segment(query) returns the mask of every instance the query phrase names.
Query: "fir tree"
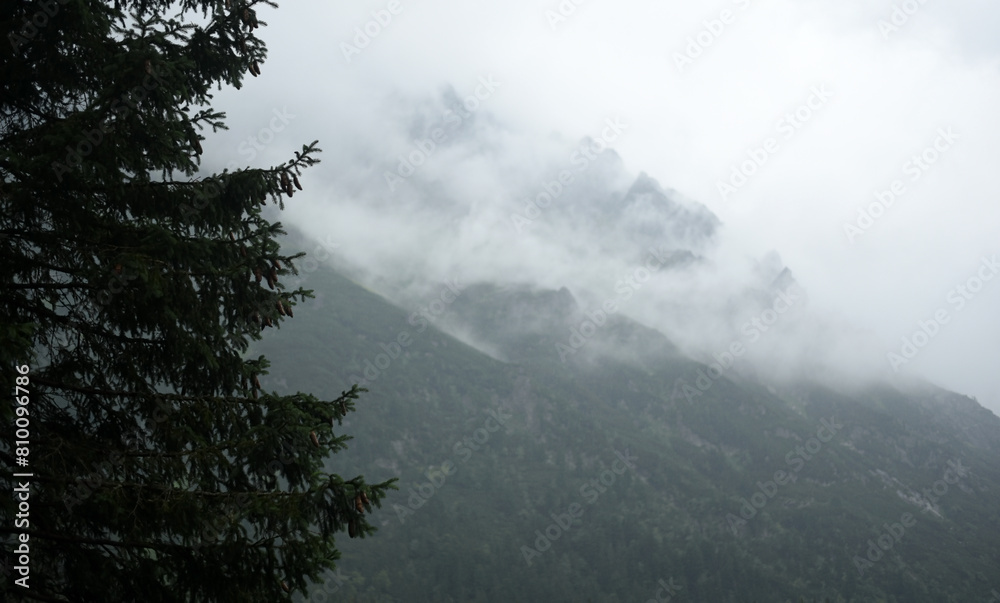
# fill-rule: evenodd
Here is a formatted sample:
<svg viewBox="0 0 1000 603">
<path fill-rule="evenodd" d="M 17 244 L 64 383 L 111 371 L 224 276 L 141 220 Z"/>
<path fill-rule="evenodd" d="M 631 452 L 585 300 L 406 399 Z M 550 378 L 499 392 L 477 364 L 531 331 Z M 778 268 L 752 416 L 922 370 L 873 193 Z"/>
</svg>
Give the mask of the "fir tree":
<svg viewBox="0 0 1000 603">
<path fill-rule="evenodd" d="M 336 429 L 363 389 L 353 386 L 335 400 L 262 391 L 259 377 L 267 373 L 267 359 L 247 357 L 250 342 L 288 318 L 311 292 L 282 285 L 303 254 L 284 255 L 277 240 L 284 230 L 261 212 L 269 201 L 281 207 L 300 189 L 302 170 L 316 163 L 317 143 L 306 145 L 287 163 L 266 169 L 243 169 L 199 177 L 202 133 L 224 127 L 225 114 L 211 108 L 211 86 L 240 86 L 245 76 L 260 76 L 267 49 L 257 35 L 259 5 L 274 3 L 242 0 L 39 0 L 6 2 L 0 17 L 6 35 L 0 77 L 0 376 L 3 385 L 0 489 L 25 492 L 27 513 L 15 495 L 0 498 L 5 554 L 3 592 L 27 601 L 280 601 L 336 565 L 335 535 L 365 537 L 375 530 L 365 519 L 395 481 L 368 486 L 361 475 L 349 480 L 324 472 L 324 460 L 344 447 L 348 438 Z M 24 425 L 27 445 L 14 444 L 15 425 Z M 28 574 L 18 567 L 22 542 L 28 552 Z"/>
</svg>

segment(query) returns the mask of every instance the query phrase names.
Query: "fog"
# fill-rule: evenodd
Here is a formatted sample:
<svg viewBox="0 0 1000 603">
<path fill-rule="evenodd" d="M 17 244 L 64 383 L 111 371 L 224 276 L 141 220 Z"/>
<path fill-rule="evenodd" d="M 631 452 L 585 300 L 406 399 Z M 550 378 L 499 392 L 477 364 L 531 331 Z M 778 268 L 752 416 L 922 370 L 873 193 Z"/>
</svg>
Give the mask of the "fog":
<svg viewBox="0 0 1000 603">
<path fill-rule="evenodd" d="M 1000 9 L 984 2 L 736 1 L 694 6 L 627 1 L 463 3 L 397 1 L 336 5 L 297 3 L 260 11 L 271 55 L 241 91 L 220 91 L 215 106 L 227 112 L 229 131 L 208 137 L 205 170 L 278 164 L 311 140 L 319 139 L 323 161 L 300 178 L 305 190 L 290 200 L 281 220 L 335 246 L 337 260 L 367 285 L 400 301 L 416 303 L 437 283 L 453 279 L 569 288 L 585 311 L 618 301 L 618 312 L 660 330 L 689 354 L 707 360 L 739 340 L 748 349 L 741 361 L 774 377 L 812 376 L 870 378 L 883 375 L 920 377 L 973 397 L 1000 414 L 1000 283 L 989 262 L 1000 257 L 1000 212 L 993 183 L 1000 136 L 1000 46 L 995 40 Z M 696 260 L 654 270 L 639 284 L 651 247 L 692 253 Z M 637 198 L 621 204 L 642 173 L 657 182 L 671 209 Z M 788 281 L 773 282 L 787 266 L 799 298 L 773 305 Z M 745 326 L 770 308 L 777 320 L 753 339 Z M 620 282 L 637 277 L 626 300 Z"/>
</svg>

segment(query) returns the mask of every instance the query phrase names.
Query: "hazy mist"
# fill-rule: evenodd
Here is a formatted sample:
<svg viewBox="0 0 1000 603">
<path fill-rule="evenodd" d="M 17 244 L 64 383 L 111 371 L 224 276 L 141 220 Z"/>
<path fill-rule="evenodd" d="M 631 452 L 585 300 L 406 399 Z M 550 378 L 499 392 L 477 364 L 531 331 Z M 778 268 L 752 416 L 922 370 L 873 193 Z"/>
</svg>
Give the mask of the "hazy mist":
<svg viewBox="0 0 1000 603">
<path fill-rule="evenodd" d="M 215 106 L 228 112 L 230 131 L 209 138 L 205 156 L 230 158 L 205 170 L 280 163 L 303 144 L 319 138 L 323 163 L 307 172 L 281 220 L 334 245 L 337 261 L 368 286 L 412 307 L 432 298 L 443 281 L 525 283 L 548 289 L 569 288 L 584 311 L 614 300 L 618 313 L 660 330 L 686 352 L 706 362 L 738 341 L 747 347 L 739 362 L 773 377 L 915 375 L 971 396 L 1000 414 L 1000 279 L 991 273 L 990 258 L 1000 259 L 1000 215 L 994 178 L 1000 132 L 1000 47 L 995 39 L 1000 9 L 983 1 L 919 4 L 913 15 L 894 14 L 893 2 L 737 1 L 694 6 L 628 1 L 454 3 L 398 1 L 342 5 L 290 4 L 262 15 L 271 56 L 242 92 L 220 92 Z M 888 353 L 902 354 L 920 330 L 912 359 L 893 368 Z"/>
</svg>

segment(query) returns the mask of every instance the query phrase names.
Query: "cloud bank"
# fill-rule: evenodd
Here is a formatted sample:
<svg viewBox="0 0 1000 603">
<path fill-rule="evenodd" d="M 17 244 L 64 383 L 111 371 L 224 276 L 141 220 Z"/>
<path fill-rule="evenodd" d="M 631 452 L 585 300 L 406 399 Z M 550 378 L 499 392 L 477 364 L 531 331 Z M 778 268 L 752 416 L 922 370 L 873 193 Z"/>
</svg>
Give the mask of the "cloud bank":
<svg viewBox="0 0 1000 603">
<path fill-rule="evenodd" d="M 389 294 L 419 296 L 418 283 L 457 277 L 570 288 L 585 306 L 615 295 L 615 284 L 644 261 L 638 240 L 657 239 L 700 256 L 699 268 L 660 272 L 632 297 L 625 313 L 664 331 L 692 353 L 708 354 L 726 345 L 761 308 L 746 303 L 777 267 L 787 266 L 808 296 L 809 316 L 775 323 L 795 336 L 759 339 L 759 354 L 790 368 L 812 358 L 835 359 L 837 368 L 863 375 L 892 370 L 889 354 L 917 349 L 898 369 L 970 395 L 1000 413 L 1000 378 L 993 369 L 1000 354 L 1000 280 L 979 272 L 1000 250 L 1000 214 L 993 175 L 1000 137 L 998 47 L 993 38 L 1000 10 L 984 1 L 932 2 L 735 1 L 693 6 L 627 1 L 452 3 L 393 1 L 346 6 L 286 5 L 264 17 L 271 56 L 242 92 L 218 94 L 218 106 L 229 113 L 230 132 L 211 139 L 218 166 L 278 163 L 303 143 L 320 138 L 324 162 L 309 172 L 283 219 L 320 238 L 336 240 L 342 260 Z M 642 230 L 655 219 L 671 224 L 657 205 L 635 196 L 625 212 L 614 211 L 643 175 L 658 183 L 692 232 Z M 697 236 L 697 215 L 718 217 L 710 236 Z M 949 318 L 931 337 L 923 327 L 943 309 Z M 293 117 L 268 134 L 276 110 Z M 529 219 L 529 205 L 553 197 Z M 513 214 L 531 220 L 519 229 Z"/>
</svg>

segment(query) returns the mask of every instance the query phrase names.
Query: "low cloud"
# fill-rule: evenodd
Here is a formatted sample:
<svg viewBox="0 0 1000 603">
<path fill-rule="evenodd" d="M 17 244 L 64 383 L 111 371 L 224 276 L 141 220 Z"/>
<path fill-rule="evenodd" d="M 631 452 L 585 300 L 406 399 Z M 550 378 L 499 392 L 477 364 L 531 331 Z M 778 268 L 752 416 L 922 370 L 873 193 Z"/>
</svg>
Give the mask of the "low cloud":
<svg viewBox="0 0 1000 603">
<path fill-rule="evenodd" d="M 1000 137 L 997 8 L 983 0 L 925 3 L 885 35 L 897 2 L 792 0 L 723 2 L 716 6 L 587 1 L 553 29 L 548 14 L 558 3 L 522 0 L 495 6 L 400 2 L 391 18 L 348 63 L 340 47 L 389 8 L 386 2 L 323 6 L 284 6 L 267 17 L 268 62 L 242 92 L 218 94 L 219 107 L 229 112 L 231 131 L 213 139 L 220 169 L 239 156 L 239 143 L 267 126 L 277 107 L 297 116 L 251 162 L 257 166 L 282 161 L 305 142 L 320 138 L 324 162 L 309 172 L 284 218 L 320 239 L 336 238 L 340 262 L 395 299 L 419 299 L 422 290 L 451 278 L 529 283 L 555 291 L 566 285 L 583 307 L 610 297 L 619 278 L 642 261 L 643 238 L 662 237 L 697 256 L 690 265 L 657 275 L 633 300 L 627 315 L 665 332 L 690 354 L 706 356 L 729 344 L 741 323 L 762 309 L 750 302 L 785 265 L 808 296 L 808 313 L 781 323 L 782 337 L 759 341 L 760 365 L 829 365 L 854 375 L 886 370 L 885 353 L 942 304 L 943 297 L 982 257 L 996 254 L 995 143 Z M 982 292 L 903 370 L 978 398 L 1000 412 L 1000 382 L 992 369 L 1000 340 L 999 289 Z M 704 236 L 642 230 L 655 220 L 640 202 L 615 217 L 615 209 L 645 173 L 690 221 L 665 219 L 665 223 L 690 225 L 698 214 L 718 219 Z M 609 119 L 629 124 L 606 150 L 545 206 L 520 233 L 511 220 L 565 171 L 577 169 L 572 156 L 586 140 L 599 141 Z M 384 181 L 435 127 L 449 124 L 448 110 L 467 113 L 392 192 Z M 843 229 L 899 178 L 907 190 L 859 236 L 849 240 Z M 904 166 L 948 127 L 961 137 L 913 183 Z M 776 127 L 824 85 L 832 94 L 788 140 Z M 761 147 L 768 153 L 737 191 L 721 199 L 717 184 Z M 697 59 L 679 72 L 672 56 L 706 28 L 716 31 Z M 725 8 L 735 15 L 722 30 L 711 24 Z M 486 96 L 481 77 L 500 83 Z"/>
</svg>

